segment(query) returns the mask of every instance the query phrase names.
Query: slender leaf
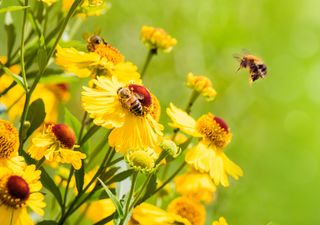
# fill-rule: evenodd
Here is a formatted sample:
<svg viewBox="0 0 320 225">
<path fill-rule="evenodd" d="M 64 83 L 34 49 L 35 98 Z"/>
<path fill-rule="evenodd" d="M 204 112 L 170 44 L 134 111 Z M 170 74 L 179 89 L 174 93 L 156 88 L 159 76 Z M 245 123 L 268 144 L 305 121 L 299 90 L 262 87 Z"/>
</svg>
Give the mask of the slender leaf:
<svg viewBox="0 0 320 225">
<path fill-rule="evenodd" d="M 79 135 L 79 133 L 81 125 L 80 121 L 66 108 L 65 107 L 64 122 L 64 123 L 70 126 L 74 131 L 77 136 Z"/>
<path fill-rule="evenodd" d="M 97 178 L 107 193 L 110 198 L 114 204 L 118 213 L 119 217 L 122 218 L 123 218 L 124 214 L 123 209 L 121 204 L 117 198 L 109 189 L 103 182 L 103 181 L 100 180 L 100 178 Z"/>
<path fill-rule="evenodd" d="M 3 13 L 15 11 L 23 10 L 30 7 L 31 6 L 8 6 L 10 7 L 0 8 L 0 14 Z"/>
<path fill-rule="evenodd" d="M 11 76 L 13 80 L 26 90 L 24 85 L 22 77 L 16 74 L 11 71 L 10 70 L 9 68 L 5 67 L 3 67 L 3 69 L 7 75 Z"/>
<path fill-rule="evenodd" d="M 36 224 L 37 225 L 58 225 L 58 222 L 51 220 L 45 220 L 43 221 L 42 221 Z"/>
<path fill-rule="evenodd" d="M 101 177 L 102 180 L 106 180 L 111 178 L 120 168 L 121 167 L 113 167 L 109 169 L 108 168 L 107 172 L 104 173 Z"/>
<path fill-rule="evenodd" d="M 27 134 L 26 138 L 27 138 L 42 124 L 44 120 L 46 115 L 44 102 L 43 101 L 41 98 L 38 98 L 38 99 L 32 102 L 29 108 L 29 109 L 26 120 L 30 122 L 30 126 L 27 132 Z"/>
<path fill-rule="evenodd" d="M 115 216 L 115 213 L 111 214 L 110 216 L 106 217 L 95 223 L 92 225 L 102 225 L 106 224 L 112 220 Z"/>
<path fill-rule="evenodd" d="M 106 182 L 106 186 L 107 185 L 117 182 L 121 181 L 125 179 L 131 175 L 133 175 L 131 174 L 135 171 L 132 169 L 128 170 L 127 170 L 119 173 L 114 176 L 109 180 Z"/>
<path fill-rule="evenodd" d="M 83 190 L 84 180 L 84 162 L 82 159 L 82 165 L 80 169 L 75 171 L 76 186 L 79 193 Z"/>
<path fill-rule="evenodd" d="M 50 176 L 45 170 L 44 168 L 40 168 L 41 172 L 42 171 L 40 180 L 44 187 L 50 191 L 56 199 L 61 207 L 62 207 L 62 198 L 61 193 L 59 189 L 56 185 L 55 183 Z"/>
</svg>

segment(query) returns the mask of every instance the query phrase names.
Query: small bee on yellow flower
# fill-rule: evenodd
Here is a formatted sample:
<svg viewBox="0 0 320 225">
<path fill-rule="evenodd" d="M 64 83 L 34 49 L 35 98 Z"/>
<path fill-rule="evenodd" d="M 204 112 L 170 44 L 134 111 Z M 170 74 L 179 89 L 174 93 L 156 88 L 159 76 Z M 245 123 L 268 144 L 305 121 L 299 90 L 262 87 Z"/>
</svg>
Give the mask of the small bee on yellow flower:
<svg viewBox="0 0 320 225">
<path fill-rule="evenodd" d="M 178 108 L 171 103 L 169 108 L 167 109 L 167 113 L 172 121 L 169 125 L 175 128 L 178 128 L 182 131 L 194 137 L 202 137 L 201 141 L 195 146 L 188 151 L 185 157 L 185 161 L 196 170 L 200 172 L 208 173 L 217 186 L 221 183 L 224 186 L 229 186 L 228 174 L 237 179 L 244 174 L 241 168 L 230 160 L 224 153 L 224 148 L 230 143 L 232 136 L 230 129 L 224 120 L 209 113 L 200 117 L 196 122 L 192 117 L 182 110 Z"/>
<path fill-rule="evenodd" d="M 177 41 L 176 39 L 171 37 L 170 35 L 166 33 L 166 31 L 160 28 L 151 27 L 149 26 L 143 26 L 141 30 L 141 32 L 140 36 L 143 43 L 150 49 L 155 51 L 156 53 L 159 49 L 160 50 L 164 52 L 170 52 L 175 44 L 176 46 Z"/>
<path fill-rule="evenodd" d="M 42 187 L 40 180 L 41 171 L 36 169 L 35 165 L 28 165 L 23 171 L 17 170 L 11 170 L 7 168 L 0 167 L 0 206 L 1 224 L 7 225 L 27 225 L 34 224 L 27 210 L 28 207 L 33 211 L 42 216 L 44 215 L 43 209 L 45 206 L 44 199 L 44 195 L 40 191 Z"/>
<path fill-rule="evenodd" d="M 82 159 L 86 158 L 85 154 L 73 149 L 80 146 L 75 145 L 76 140 L 74 132 L 71 128 L 64 124 L 46 124 L 43 132 L 38 134 L 32 138 L 32 143 L 28 151 L 32 158 L 39 160 L 45 157 L 46 160 L 56 162 L 67 163 L 71 164 L 76 169 L 80 169 L 82 164 Z"/>
<path fill-rule="evenodd" d="M 118 151 L 124 153 L 129 149 L 144 148 L 155 148 L 159 142 L 162 135 L 162 131 L 163 127 L 157 121 L 158 116 L 152 110 L 159 108 L 152 105 L 159 103 L 152 100 L 153 96 L 149 90 L 143 86 L 138 84 L 125 84 L 118 81 L 116 77 L 109 78 L 103 77 L 98 77 L 93 81 L 95 88 L 84 87 L 84 91 L 82 93 L 82 103 L 84 108 L 89 114 L 95 124 L 109 129 L 113 128 L 109 136 L 109 144 L 114 147 Z"/>
</svg>

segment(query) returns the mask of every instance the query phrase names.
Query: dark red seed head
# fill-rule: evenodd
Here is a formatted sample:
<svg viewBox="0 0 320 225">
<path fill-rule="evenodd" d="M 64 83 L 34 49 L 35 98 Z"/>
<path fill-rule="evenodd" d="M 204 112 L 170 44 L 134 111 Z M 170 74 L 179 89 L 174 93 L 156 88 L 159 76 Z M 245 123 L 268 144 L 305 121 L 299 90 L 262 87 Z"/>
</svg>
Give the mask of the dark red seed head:
<svg viewBox="0 0 320 225">
<path fill-rule="evenodd" d="M 229 131 L 229 129 L 227 123 L 222 119 L 218 117 L 214 116 L 214 118 L 213 118 L 216 123 L 218 123 L 221 128 L 228 133 Z"/>
<path fill-rule="evenodd" d="M 57 124 L 52 127 L 52 131 L 58 140 L 66 147 L 70 149 L 73 147 L 76 141 L 76 139 L 74 131 L 68 126 L 64 124 Z"/>
<path fill-rule="evenodd" d="M 9 193 L 11 197 L 20 199 L 21 200 L 25 200 L 29 197 L 30 193 L 29 187 L 28 184 L 22 177 L 18 176 L 10 176 L 7 183 L 7 188 Z"/>
</svg>

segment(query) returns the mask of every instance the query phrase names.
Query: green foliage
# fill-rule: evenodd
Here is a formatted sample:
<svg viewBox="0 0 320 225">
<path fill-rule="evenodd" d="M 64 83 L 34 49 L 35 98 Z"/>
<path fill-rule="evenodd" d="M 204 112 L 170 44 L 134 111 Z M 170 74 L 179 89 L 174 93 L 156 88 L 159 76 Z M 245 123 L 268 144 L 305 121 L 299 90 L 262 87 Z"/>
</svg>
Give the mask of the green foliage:
<svg viewBox="0 0 320 225">
<path fill-rule="evenodd" d="M 36 129 L 40 127 L 44 120 L 46 115 L 44 103 L 42 99 L 40 98 L 38 99 L 37 99 L 31 103 L 27 116 L 27 120 L 30 124 L 30 127 L 28 128 L 26 138 L 28 138 Z"/>
</svg>

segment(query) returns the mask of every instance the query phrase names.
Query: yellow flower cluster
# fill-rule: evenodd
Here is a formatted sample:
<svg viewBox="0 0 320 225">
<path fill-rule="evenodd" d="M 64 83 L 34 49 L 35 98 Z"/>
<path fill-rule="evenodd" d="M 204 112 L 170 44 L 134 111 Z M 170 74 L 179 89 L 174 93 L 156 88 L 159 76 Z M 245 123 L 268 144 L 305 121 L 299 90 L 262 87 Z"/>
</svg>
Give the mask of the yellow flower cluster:
<svg viewBox="0 0 320 225">
<path fill-rule="evenodd" d="M 189 73 L 187 76 L 187 86 L 196 91 L 200 94 L 205 97 L 207 101 L 213 101 L 216 95 L 217 94 L 215 90 L 212 86 L 212 83 L 207 77 L 203 76 L 196 76 L 192 73 Z"/>
<path fill-rule="evenodd" d="M 141 30 L 141 32 L 140 36 L 143 43 L 150 49 L 155 51 L 160 50 L 164 52 L 170 52 L 175 45 L 177 44 L 177 40 L 166 33 L 166 31 L 161 28 L 157 28 L 148 26 L 143 26 Z"/>
</svg>

